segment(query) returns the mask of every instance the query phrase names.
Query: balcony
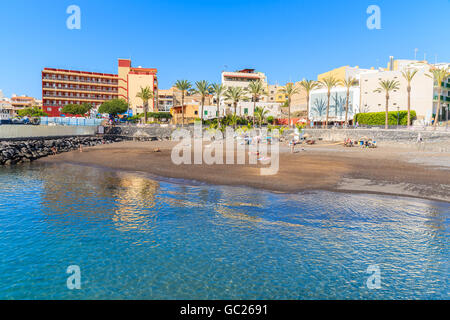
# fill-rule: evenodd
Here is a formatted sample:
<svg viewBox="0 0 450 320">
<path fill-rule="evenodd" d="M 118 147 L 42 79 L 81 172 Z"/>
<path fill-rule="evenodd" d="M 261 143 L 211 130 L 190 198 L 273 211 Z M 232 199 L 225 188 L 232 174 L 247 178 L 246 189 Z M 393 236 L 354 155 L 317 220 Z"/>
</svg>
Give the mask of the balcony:
<svg viewBox="0 0 450 320">
<path fill-rule="evenodd" d="M 66 92 L 93 92 L 101 94 L 115 94 L 118 92 L 117 88 L 107 88 L 111 90 L 107 90 L 103 89 L 102 90 L 90 88 L 70 87 L 55 87 L 51 85 L 42 85 L 43 89 L 53 90 Z"/>
<path fill-rule="evenodd" d="M 97 97 L 92 97 L 72 96 L 58 95 L 52 94 L 44 94 L 43 97 L 45 99 L 51 98 L 50 99 L 73 101 L 76 100 L 83 100 L 92 101 L 94 100 L 99 101 L 103 101 L 110 100 L 115 98 L 115 96 Z"/>
<path fill-rule="evenodd" d="M 79 79 L 71 78 L 73 79 L 67 78 L 61 78 L 44 76 L 42 79 L 44 80 L 51 81 L 60 82 L 79 83 L 84 83 L 97 84 L 112 85 L 116 86 L 118 85 L 118 81 L 107 80 L 99 81 L 93 81 L 92 79 L 88 80 L 84 79 L 83 80 Z"/>
</svg>

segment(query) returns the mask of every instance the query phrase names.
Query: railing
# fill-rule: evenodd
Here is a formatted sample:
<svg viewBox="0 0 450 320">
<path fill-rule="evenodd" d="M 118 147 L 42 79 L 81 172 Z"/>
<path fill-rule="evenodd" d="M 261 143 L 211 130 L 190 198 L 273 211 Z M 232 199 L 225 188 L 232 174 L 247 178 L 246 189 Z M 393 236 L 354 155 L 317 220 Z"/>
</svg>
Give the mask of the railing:
<svg viewBox="0 0 450 320">
<path fill-rule="evenodd" d="M 98 92 L 117 93 L 118 91 L 118 90 L 94 89 L 85 88 L 71 87 L 58 87 L 48 86 L 46 85 L 42 87 L 45 89 L 59 90 L 64 91 L 66 90 L 71 91 L 69 90 L 76 91 L 85 91 Z M 110 89 L 112 88 L 107 88 Z"/>
<path fill-rule="evenodd" d="M 356 126 L 350 125 L 346 127 L 329 125 L 325 127 L 321 125 L 316 125 L 312 127 L 307 127 L 304 129 L 313 130 L 319 130 L 323 129 L 336 130 L 344 130 L 342 129 L 351 130 L 361 129 L 374 130 L 385 130 L 385 125 L 362 125 Z M 397 130 L 420 131 L 431 131 L 436 129 L 440 131 L 450 131 L 450 126 L 446 126 L 445 123 L 442 125 L 438 125 L 436 128 L 432 125 L 418 125 L 409 127 L 401 125 L 397 126 L 398 125 L 389 125 L 387 130 Z"/>
<path fill-rule="evenodd" d="M 76 126 L 97 126 L 101 124 L 103 120 L 104 119 L 100 119 L 94 118 L 95 119 L 85 118 L 80 118 L 58 117 L 40 117 L 41 120 L 40 124 L 43 125 L 55 125 Z"/>
<path fill-rule="evenodd" d="M 44 77 L 41 79 L 45 80 L 54 81 L 58 81 L 75 82 L 79 82 L 97 84 L 101 84 L 114 85 L 118 85 L 118 82 L 99 81 L 85 80 L 68 79 L 60 78 L 62 79 L 50 77 Z"/>
<path fill-rule="evenodd" d="M 43 98 L 60 99 L 62 98 L 67 99 L 77 100 L 81 99 L 86 100 L 105 100 L 112 99 L 115 98 L 111 96 L 107 97 L 91 97 L 73 96 L 68 96 L 60 95 L 62 96 L 56 95 L 52 95 L 44 94 Z"/>
</svg>

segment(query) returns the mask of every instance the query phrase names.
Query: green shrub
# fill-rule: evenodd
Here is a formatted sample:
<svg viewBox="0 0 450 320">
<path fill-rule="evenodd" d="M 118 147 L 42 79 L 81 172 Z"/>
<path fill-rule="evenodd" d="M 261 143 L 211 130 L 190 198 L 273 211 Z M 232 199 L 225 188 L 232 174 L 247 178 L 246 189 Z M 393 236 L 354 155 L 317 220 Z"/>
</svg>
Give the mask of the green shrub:
<svg viewBox="0 0 450 320">
<path fill-rule="evenodd" d="M 148 118 L 161 119 L 170 119 L 172 118 L 172 114 L 169 112 L 147 112 L 147 116 Z M 135 119 L 136 120 L 137 120 L 144 117 L 144 113 L 140 113 L 142 114 L 135 115 L 129 118 L 131 120 Z"/>
<path fill-rule="evenodd" d="M 33 117 L 44 117 L 49 115 L 44 112 L 43 112 L 41 108 L 36 106 L 34 107 L 30 107 L 18 110 L 17 113 L 20 117 L 26 117 L 24 116 Z"/>
<path fill-rule="evenodd" d="M 361 125 L 385 125 L 385 112 L 377 112 L 375 113 L 360 113 L 355 115 L 354 119 L 354 123 L 358 122 Z M 406 126 L 407 124 L 407 111 L 392 111 L 388 113 L 388 124 L 393 126 L 398 124 Z M 413 110 L 411 110 L 411 121 L 416 120 L 416 112 Z M 399 121 L 396 119 L 399 115 Z"/>
<path fill-rule="evenodd" d="M 273 116 L 269 116 L 267 117 L 267 121 L 269 124 L 273 124 L 274 122 L 274 117 Z"/>
</svg>

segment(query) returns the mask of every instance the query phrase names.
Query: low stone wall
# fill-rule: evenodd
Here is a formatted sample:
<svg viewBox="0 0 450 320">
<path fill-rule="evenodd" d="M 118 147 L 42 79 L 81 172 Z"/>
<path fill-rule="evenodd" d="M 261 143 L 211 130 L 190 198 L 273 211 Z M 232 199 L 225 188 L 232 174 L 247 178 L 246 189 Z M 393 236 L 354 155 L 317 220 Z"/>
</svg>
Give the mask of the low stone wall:
<svg viewBox="0 0 450 320">
<path fill-rule="evenodd" d="M 340 142 L 347 138 L 354 140 L 357 140 L 366 137 L 375 141 L 380 142 L 414 143 L 416 143 L 419 135 L 420 134 L 424 142 L 437 142 L 441 143 L 446 142 L 450 143 L 450 131 L 434 131 L 426 130 L 428 131 L 412 130 L 396 130 L 391 129 L 387 130 L 383 129 L 305 129 L 305 132 L 311 135 L 313 139 L 320 139 L 327 141 Z"/>
<path fill-rule="evenodd" d="M 156 125 L 151 125 L 146 127 L 130 126 L 124 126 L 106 127 L 104 132 L 105 136 L 113 136 L 120 137 L 125 139 L 134 140 L 169 140 L 173 131 L 177 129 L 177 127 L 173 125 L 162 126 Z M 193 130 L 193 126 L 187 126 L 183 129 L 189 130 L 192 134 Z"/>
<path fill-rule="evenodd" d="M 5 139 L 13 139 L 43 137 L 50 137 L 83 136 L 91 136 L 96 134 L 97 130 L 97 126 L 50 126 L 40 125 L 36 126 L 32 125 L 0 125 L 0 140 Z"/>
<path fill-rule="evenodd" d="M 67 137 L 69 138 L 51 139 L 40 139 L 17 141 L 6 141 L 0 142 L 0 165 L 9 165 L 28 162 L 53 154 L 52 148 L 54 147 L 57 153 L 67 152 L 78 149 L 80 145 L 85 146 L 93 146 L 108 143 L 118 142 L 123 140 L 119 138 L 103 137 Z"/>
</svg>

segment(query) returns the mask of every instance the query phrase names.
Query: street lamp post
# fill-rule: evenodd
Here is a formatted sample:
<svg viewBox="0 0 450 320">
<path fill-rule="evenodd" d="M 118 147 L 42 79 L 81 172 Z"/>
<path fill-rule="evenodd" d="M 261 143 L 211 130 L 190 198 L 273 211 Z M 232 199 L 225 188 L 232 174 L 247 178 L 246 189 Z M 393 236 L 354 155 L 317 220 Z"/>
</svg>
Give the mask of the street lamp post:
<svg viewBox="0 0 450 320">
<path fill-rule="evenodd" d="M 446 120 L 446 132 L 448 129 L 449 116 L 450 108 L 450 104 L 447 104 Z"/>
</svg>

